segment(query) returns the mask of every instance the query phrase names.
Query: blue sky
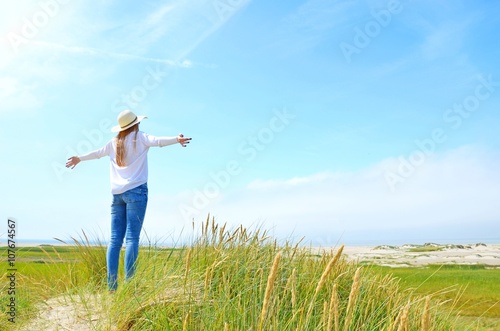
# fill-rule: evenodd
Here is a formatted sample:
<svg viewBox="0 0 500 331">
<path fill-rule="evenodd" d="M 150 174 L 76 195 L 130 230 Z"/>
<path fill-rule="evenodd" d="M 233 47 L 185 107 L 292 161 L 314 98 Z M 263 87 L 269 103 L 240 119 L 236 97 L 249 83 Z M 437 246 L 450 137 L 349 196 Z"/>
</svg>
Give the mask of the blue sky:
<svg viewBox="0 0 500 331">
<path fill-rule="evenodd" d="M 7 217 L 17 218 L 19 239 L 43 239 L 76 237 L 81 229 L 108 237 L 111 200 L 107 159 L 84 162 L 71 171 L 62 168 L 68 156 L 99 148 L 114 136 L 108 129 L 116 124 L 117 113 L 127 108 L 147 117 L 140 129 L 154 135 L 174 136 L 181 132 L 194 139 L 188 148 L 173 146 L 150 150 L 149 202 L 144 231 L 154 241 L 171 241 L 190 233 L 193 220 L 197 227 L 210 214 L 231 226 L 263 227 L 282 240 L 304 237 L 312 244 L 453 241 L 500 241 L 500 175 L 497 170 L 500 159 L 500 66 L 498 60 L 500 47 L 494 38 L 500 33 L 500 4 L 492 1 L 347 1 L 308 0 L 275 2 L 236 0 L 156 1 L 117 1 L 45 0 L 3 4 L 0 13 L 0 105 L 1 198 L 0 217 L 7 227 Z"/>
</svg>

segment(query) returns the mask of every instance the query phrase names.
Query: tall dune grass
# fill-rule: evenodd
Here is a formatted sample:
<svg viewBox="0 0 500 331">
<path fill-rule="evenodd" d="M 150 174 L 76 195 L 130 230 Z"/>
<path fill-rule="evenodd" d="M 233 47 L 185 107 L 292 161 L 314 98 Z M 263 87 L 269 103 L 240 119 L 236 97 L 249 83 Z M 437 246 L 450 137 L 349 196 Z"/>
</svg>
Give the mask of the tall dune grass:
<svg viewBox="0 0 500 331">
<path fill-rule="evenodd" d="M 105 280 L 105 273 L 103 269 L 102 246 L 93 249 L 88 240 L 80 240 L 76 244 L 82 257 L 78 268 L 84 271 L 87 282 L 83 282 L 82 277 L 68 278 L 74 288 L 70 291 L 87 303 L 82 305 L 83 309 L 101 310 L 96 319 L 95 311 L 88 315 L 94 330 L 175 330 L 212 331 L 225 330 L 258 331 L 265 330 L 288 331 L 315 330 L 320 331 L 407 330 L 452 330 L 453 325 L 449 316 L 440 314 L 438 304 L 429 298 L 415 296 L 410 292 L 401 290 L 397 280 L 389 276 L 381 276 L 344 259 L 341 254 L 342 248 L 327 250 L 318 254 L 309 249 L 287 243 L 279 244 L 261 229 L 250 231 L 242 227 L 231 229 L 208 220 L 203 224 L 201 234 L 189 247 L 166 249 L 151 245 L 141 249 L 136 276 L 125 285 L 122 281 L 115 294 L 108 294 L 102 285 Z M 100 299 L 97 304 L 87 297 L 88 293 Z"/>
<path fill-rule="evenodd" d="M 142 257 L 138 273 L 132 282 L 119 289 L 110 319 L 116 322 L 119 330 L 300 330 L 360 330 L 451 330 L 452 324 L 436 313 L 437 307 L 424 298 L 415 296 L 401 290 L 397 281 L 390 277 L 378 276 L 341 257 L 342 247 L 315 255 L 310 250 L 286 243 L 280 245 L 259 228 L 253 232 L 241 227 L 232 230 L 208 220 L 203 224 L 201 236 L 189 247 L 167 253 L 163 251 L 152 252 L 147 260 Z"/>
</svg>

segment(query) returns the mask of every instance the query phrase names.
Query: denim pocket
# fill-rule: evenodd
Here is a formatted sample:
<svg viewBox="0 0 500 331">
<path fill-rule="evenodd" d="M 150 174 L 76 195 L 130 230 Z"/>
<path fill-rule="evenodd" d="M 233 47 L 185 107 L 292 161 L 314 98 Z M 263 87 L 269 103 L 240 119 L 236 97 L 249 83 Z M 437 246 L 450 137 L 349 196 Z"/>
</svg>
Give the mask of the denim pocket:
<svg viewBox="0 0 500 331">
<path fill-rule="evenodd" d="M 127 203 L 145 201 L 147 201 L 148 197 L 148 191 L 147 186 L 148 185 L 144 184 L 123 193 L 123 200 Z"/>
</svg>

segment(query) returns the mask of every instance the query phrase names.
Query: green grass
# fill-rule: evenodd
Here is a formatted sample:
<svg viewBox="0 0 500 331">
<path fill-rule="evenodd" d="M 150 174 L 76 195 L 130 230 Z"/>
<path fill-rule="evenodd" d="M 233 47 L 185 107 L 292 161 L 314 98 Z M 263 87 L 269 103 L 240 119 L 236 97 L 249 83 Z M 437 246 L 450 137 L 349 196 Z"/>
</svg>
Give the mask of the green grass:
<svg viewBox="0 0 500 331">
<path fill-rule="evenodd" d="M 491 325 L 491 330 L 500 330 L 500 269 L 494 269 L 481 265 L 431 265 L 424 268 L 417 268 L 413 267 L 405 268 L 372 267 L 373 270 L 385 275 L 389 274 L 399 279 L 402 287 L 414 290 L 416 294 L 424 295 L 435 293 L 434 297 L 444 302 L 443 307 L 454 310 L 462 317 L 461 321 L 473 321 L 477 324 Z"/>
<path fill-rule="evenodd" d="M 436 246 L 423 246 L 421 247 L 415 247 L 408 249 L 408 252 L 430 252 L 441 251 L 445 248 L 444 247 Z"/>
<path fill-rule="evenodd" d="M 124 285 L 121 269 L 119 289 L 112 295 L 108 294 L 105 285 L 105 246 L 91 246 L 85 235 L 68 247 L 23 248 L 17 251 L 18 281 L 18 325 L 31 326 L 38 313 L 42 302 L 55 297 L 64 298 L 65 304 L 74 306 L 80 315 L 80 321 L 85 320 L 95 330 L 237 330 L 252 331 L 273 330 L 281 331 L 320 330 L 394 330 L 456 330 L 454 315 L 443 309 L 441 300 L 449 300 L 440 286 L 426 288 L 432 281 L 422 282 L 426 275 L 412 279 L 409 274 L 388 275 L 388 270 L 369 266 L 365 267 L 347 261 L 334 250 L 318 254 L 287 242 L 279 244 L 260 229 L 252 231 L 242 228 L 230 229 L 208 221 L 202 225 L 202 234 L 188 246 L 169 249 L 159 248 L 153 244 L 141 248 L 137 273 L 133 280 Z M 0 330 L 15 330 L 4 318 L 0 322 Z M 418 290 L 412 291 L 406 290 L 415 285 L 411 282 L 419 283 Z M 3 302 L 6 292 L 3 282 L 1 292 Z M 428 302 L 424 297 L 433 292 L 432 299 Z M 430 322 L 431 329 L 423 321 L 423 317 Z M 450 286 L 443 278 L 441 285 Z"/>
</svg>

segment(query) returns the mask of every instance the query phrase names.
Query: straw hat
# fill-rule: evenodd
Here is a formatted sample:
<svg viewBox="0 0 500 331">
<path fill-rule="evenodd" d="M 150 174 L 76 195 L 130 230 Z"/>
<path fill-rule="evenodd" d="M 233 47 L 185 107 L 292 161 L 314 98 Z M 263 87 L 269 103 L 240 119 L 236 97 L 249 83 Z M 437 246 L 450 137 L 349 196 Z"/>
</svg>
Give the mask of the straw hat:
<svg viewBox="0 0 500 331">
<path fill-rule="evenodd" d="M 118 132 L 123 131 L 142 121 L 144 119 L 148 117 L 144 116 L 136 116 L 132 111 L 128 110 L 124 110 L 117 116 L 118 125 L 113 127 L 111 130 L 113 132 Z"/>
</svg>

